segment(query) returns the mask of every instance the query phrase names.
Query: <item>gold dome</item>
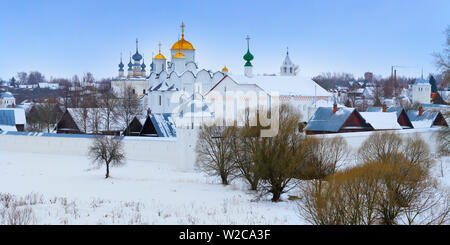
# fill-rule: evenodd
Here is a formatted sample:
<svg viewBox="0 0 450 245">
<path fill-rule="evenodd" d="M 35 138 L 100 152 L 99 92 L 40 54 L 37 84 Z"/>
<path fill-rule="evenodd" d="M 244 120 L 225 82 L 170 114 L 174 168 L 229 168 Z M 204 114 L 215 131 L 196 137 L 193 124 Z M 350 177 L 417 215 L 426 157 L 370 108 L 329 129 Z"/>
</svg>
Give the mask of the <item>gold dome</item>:
<svg viewBox="0 0 450 245">
<path fill-rule="evenodd" d="M 222 70 L 222 72 L 228 72 L 229 71 L 227 67 L 225 66 Z"/>
<path fill-rule="evenodd" d="M 155 59 L 165 59 L 163 60 L 167 59 L 160 53 L 153 58 Z"/>
<path fill-rule="evenodd" d="M 185 50 L 195 50 L 192 44 L 184 39 L 183 37 L 182 39 L 178 41 L 172 46 L 171 50 L 176 50 L 180 49 Z"/>
<path fill-rule="evenodd" d="M 161 45 L 162 45 L 160 41 L 158 45 L 159 47 L 159 53 L 153 58 L 156 59 L 161 59 L 166 60 L 166 59 L 161 53 Z"/>
<path fill-rule="evenodd" d="M 172 47 L 171 50 L 195 50 L 192 44 L 184 39 L 184 30 L 185 26 L 183 21 L 181 27 L 180 25 L 182 32 L 182 38 L 175 43 Z"/>
<path fill-rule="evenodd" d="M 184 54 L 182 54 L 179 50 L 178 53 L 174 55 L 174 58 L 184 58 L 185 57 Z"/>
</svg>

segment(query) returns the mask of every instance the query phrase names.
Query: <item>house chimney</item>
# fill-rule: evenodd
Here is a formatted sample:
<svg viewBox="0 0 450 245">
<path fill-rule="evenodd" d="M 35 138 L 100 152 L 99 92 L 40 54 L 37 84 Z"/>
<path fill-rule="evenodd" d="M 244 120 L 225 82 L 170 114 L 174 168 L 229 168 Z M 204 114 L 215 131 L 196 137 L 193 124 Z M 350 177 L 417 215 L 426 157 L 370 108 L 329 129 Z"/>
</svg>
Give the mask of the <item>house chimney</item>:
<svg viewBox="0 0 450 245">
<path fill-rule="evenodd" d="M 151 110 L 149 109 L 147 109 L 147 116 L 150 116 L 151 114 Z"/>
<path fill-rule="evenodd" d="M 422 116 L 423 114 L 423 108 L 421 105 L 419 108 L 419 116 Z"/>
<path fill-rule="evenodd" d="M 336 113 L 338 109 L 337 103 L 335 102 L 333 106 L 333 114 L 337 114 Z"/>
<path fill-rule="evenodd" d="M 385 103 L 383 103 L 382 108 L 382 112 L 386 112 L 387 111 L 387 107 Z"/>
</svg>

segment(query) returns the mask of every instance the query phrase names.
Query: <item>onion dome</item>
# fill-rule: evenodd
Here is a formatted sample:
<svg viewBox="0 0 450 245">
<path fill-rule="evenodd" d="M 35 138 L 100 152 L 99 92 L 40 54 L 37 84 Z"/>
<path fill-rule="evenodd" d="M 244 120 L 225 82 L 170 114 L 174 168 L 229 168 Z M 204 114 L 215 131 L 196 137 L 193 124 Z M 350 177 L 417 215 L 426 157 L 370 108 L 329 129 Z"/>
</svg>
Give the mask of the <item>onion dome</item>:
<svg viewBox="0 0 450 245">
<path fill-rule="evenodd" d="M 192 44 L 186 40 L 184 38 L 184 30 L 185 26 L 183 22 L 182 23 L 181 27 L 182 31 L 182 38 L 175 43 L 172 47 L 171 50 L 195 50 Z"/>
<path fill-rule="evenodd" d="M 184 39 L 184 35 L 183 38 L 175 43 L 172 47 L 171 50 L 176 50 L 180 49 L 187 50 L 195 50 L 195 49 L 192 44 Z"/>
<path fill-rule="evenodd" d="M 166 58 L 160 53 L 158 54 L 153 58 L 156 59 L 161 59 L 165 60 Z"/>
<path fill-rule="evenodd" d="M 143 59 L 143 62 L 141 66 L 142 70 L 140 71 L 145 72 L 146 70 L 144 69 L 148 66 L 145 65 L 145 61 Z"/>
<path fill-rule="evenodd" d="M 245 66 L 252 66 L 251 62 L 254 58 L 254 57 L 251 53 L 249 48 L 249 44 L 250 38 L 248 35 L 246 39 L 247 41 L 248 46 L 248 50 L 247 52 L 243 57 L 243 58 L 246 62 Z"/>
<path fill-rule="evenodd" d="M 229 71 L 227 67 L 225 66 L 222 70 L 222 72 L 228 72 Z"/>
<path fill-rule="evenodd" d="M 128 64 L 128 68 L 129 66 L 128 71 L 132 71 L 133 70 L 132 66 L 133 68 L 133 64 L 131 60 L 131 56 L 130 58 L 130 62 Z"/>
<path fill-rule="evenodd" d="M 140 53 L 139 55 L 138 48 L 138 39 L 136 39 L 136 53 L 132 56 L 134 57 L 132 57 L 134 61 L 139 61 L 143 59 L 143 57 Z"/>
<path fill-rule="evenodd" d="M 123 65 L 122 60 L 119 65 L 119 71 L 123 72 L 124 70 L 124 63 Z"/>
</svg>

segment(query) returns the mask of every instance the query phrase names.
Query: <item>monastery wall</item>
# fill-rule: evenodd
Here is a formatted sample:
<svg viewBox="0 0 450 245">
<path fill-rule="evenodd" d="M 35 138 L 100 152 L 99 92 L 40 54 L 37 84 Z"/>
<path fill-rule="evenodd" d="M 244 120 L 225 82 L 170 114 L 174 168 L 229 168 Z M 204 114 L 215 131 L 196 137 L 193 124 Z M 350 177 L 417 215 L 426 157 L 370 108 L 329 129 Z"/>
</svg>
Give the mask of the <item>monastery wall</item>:
<svg viewBox="0 0 450 245">
<path fill-rule="evenodd" d="M 9 132 L 0 134 L 0 147 L 3 151 L 26 152 L 44 154 L 67 155 L 76 155 L 87 156 L 89 146 L 92 145 L 93 137 L 84 135 L 66 135 L 48 134 L 26 133 Z M 165 163 L 178 166 L 180 156 L 177 152 L 177 139 L 165 138 L 124 137 L 124 146 L 127 158 L 130 160 L 145 161 Z"/>
<path fill-rule="evenodd" d="M 195 161 L 195 149 L 197 142 L 198 129 L 177 129 L 177 138 L 158 138 L 136 137 L 124 137 L 124 145 L 127 156 L 130 160 L 144 161 L 166 163 L 172 165 L 181 170 L 193 169 Z M 88 135 L 65 135 L 34 133 L 4 132 L 0 134 L 0 147 L 3 151 L 28 152 L 43 154 L 70 155 L 78 155 L 87 156 L 88 149 L 92 142 L 93 137 Z M 436 137 L 439 129 L 412 129 L 395 131 L 404 137 L 411 136 L 417 132 L 429 145 L 432 152 L 436 152 L 438 146 Z M 353 151 L 356 152 L 363 142 L 369 137 L 372 132 L 359 132 L 357 133 L 351 133 L 320 135 L 312 136 L 313 137 L 335 137 L 339 135 L 344 137 Z"/>
</svg>

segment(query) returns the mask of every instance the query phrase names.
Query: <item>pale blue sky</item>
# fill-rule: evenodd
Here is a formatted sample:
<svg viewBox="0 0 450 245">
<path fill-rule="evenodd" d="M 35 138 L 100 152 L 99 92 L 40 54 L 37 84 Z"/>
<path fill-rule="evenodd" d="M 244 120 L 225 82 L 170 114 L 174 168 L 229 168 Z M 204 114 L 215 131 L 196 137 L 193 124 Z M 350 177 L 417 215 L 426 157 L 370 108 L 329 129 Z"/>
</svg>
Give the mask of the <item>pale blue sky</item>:
<svg viewBox="0 0 450 245">
<path fill-rule="evenodd" d="M 239 0 L 217 1 L 211 0 L 173 1 L 129 0 L 125 1 L 109 0 L 32 0 L 0 0 L 0 77 L 6 79 L 21 71 L 41 71 L 48 77 L 68 77 L 90 71 L 98 78 L 116 76 L 121 52 L 127 57 L 130 51 L 134 51 L 136 37 L 140 39 L 140 51 L 145 54 L 147 66 L 151 61 L 152 52 L 157 53 L 157 42 L 162 41 L 163 54 L 169 57 L 169 48 L 177 40 L 182 20 L 186 25 L 186 39 L 192 43 L 197 50 L 196 58 L 201 68 L 219 70 L 226 64 L 232 73 L 242 74 L 244 62 L 242 58 L 246 50 L 245 35 L 251 35 L 251 50 L 255 57 L 253 64 L 256 73 L 277 73 L 288 45 L 292 60 L 300 66 L 301 75 L 312 76 L 324 72 L 349 72 L 361 77 L 366 70 L 386 76 L 390 74 L 390 65 L 398 65 L 411 67 L 398 70 L 399 75 L 419 76 L 423 66 L 425 73 L 436 72 L 431 53 L 442 50 L 445 39 L 443 32 L 450 23 L 450 0 L 374 0 L 370 1 L 352 0 L 321 0 L 245 1 Z"/>
</svg>

